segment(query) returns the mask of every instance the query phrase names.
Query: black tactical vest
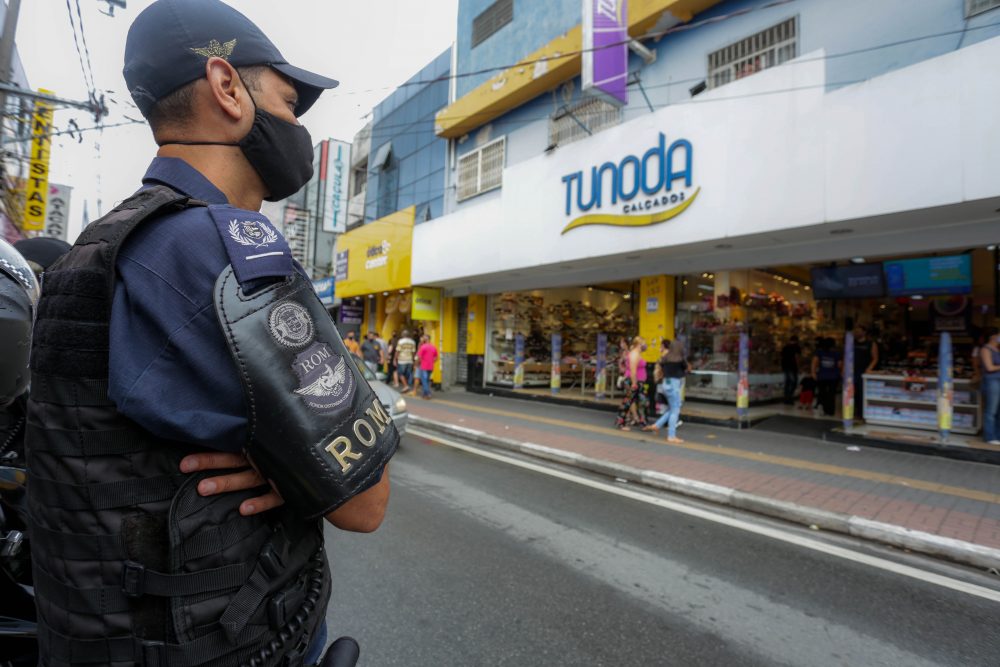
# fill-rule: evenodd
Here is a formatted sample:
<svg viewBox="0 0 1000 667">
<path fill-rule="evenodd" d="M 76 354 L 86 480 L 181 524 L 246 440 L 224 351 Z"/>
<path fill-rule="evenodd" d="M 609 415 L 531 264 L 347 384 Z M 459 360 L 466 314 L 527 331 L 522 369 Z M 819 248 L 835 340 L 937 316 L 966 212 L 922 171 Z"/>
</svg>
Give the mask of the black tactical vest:
<svg viewBox="0 0 1000 667">
<path fill-rule="evenodd" d="M 298 522 L 276 509 L 262 517 L 240 517 L 240 502 L 263 493 L 260 489 L 208 498 L 197 495 L 196 484 L 210 473 L 180 475 L 178 461 L 196 448 L 156 438 L 119 413 L 108 397 L 109 319 L 118 250 L 133 229 L 143 222 L 188 206 L 200 205 L 164 186 L 141 191 L 85 230 L 72 250 L 46 272 L 44 293 L 38 307 L 31 362 L 32 379 L 27 423 L 30 529 L 42 665 L 54 667 L 91 664 L 114 666 L 287 665 L 299 664 L 314 632 L 324 620 L 330 585 L 320 521 Z"/>
</svg>

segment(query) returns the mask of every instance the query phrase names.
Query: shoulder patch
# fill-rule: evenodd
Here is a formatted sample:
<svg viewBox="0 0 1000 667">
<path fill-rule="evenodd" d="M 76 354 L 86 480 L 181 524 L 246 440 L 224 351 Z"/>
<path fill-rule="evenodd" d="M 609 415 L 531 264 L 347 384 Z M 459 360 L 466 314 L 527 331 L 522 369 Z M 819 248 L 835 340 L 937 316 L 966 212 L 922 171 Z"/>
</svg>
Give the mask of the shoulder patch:
<svg viewBox="0 0 1000 667">
<path fill-rule="evenodd" d="M 288 244 L 282 235 L 266 217 L 257 212 L 242 210 L 226 205 L 210 205 L 208 209 L 222 239 L 238 282 L 242 285 L 248 281 L 269 277 L 286 277 L 295 273 L 294 264 Z"/>
</svg>

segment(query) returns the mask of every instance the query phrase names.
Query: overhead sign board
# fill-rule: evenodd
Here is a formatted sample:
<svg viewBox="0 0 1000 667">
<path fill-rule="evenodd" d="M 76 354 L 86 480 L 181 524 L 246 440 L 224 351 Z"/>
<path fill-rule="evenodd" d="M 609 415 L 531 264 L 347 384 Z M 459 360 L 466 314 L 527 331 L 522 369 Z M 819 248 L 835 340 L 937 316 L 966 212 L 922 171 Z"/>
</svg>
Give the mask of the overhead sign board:
<svg viewBox="0 0 1000 667">
<path fill-rule="evenodd" d="M 48 194 L 49 167 L 51 148 L 51 138 L 53 118 L 53 105 L 45 99 L 35 99 L 32 123 L 32 136 L 31 153 L 26 188 L 26 199 L 23 226 L 23 230 L 40 231 L 45 229 Z M 40 89 L 41 94 L 53 95 L 51 91 Z"/>
<path fill-rule="evenodd" d="M 338 233 L 346 233 L 349 194 L 348 189 L 349 162 L 351 149 L 351 145 L 345 142 L 331 139 L 326 142 L 326 159 L 323 165 L 322 179 L 325 183 L 325 199 L 323 207 L 323 231 Z"/>
<path fill-rule="evenodd" d="M 628 104 L 627 84 L 628 78 L 628 35 L 627 0 L 583 0 L 582 14 L 583 18 L 582 87 L 584 92 L 592 94 L 618 105 Z"/>
<path fill-rule="evenodd" d="M 48 190 L 48 199 L 46 208 L 45 225 L 42 235 L 67 241 L 67 228 L 71 196 L 73 187 L 60 184 L 50 183 Z"/>
</svg>

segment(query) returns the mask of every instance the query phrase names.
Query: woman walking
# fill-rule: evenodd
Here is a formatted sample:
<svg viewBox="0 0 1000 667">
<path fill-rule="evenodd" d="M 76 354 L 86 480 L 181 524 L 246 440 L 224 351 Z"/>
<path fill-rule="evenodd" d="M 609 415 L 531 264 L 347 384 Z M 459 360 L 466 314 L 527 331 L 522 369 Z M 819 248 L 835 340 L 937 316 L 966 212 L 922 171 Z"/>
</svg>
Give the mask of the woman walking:
<svg viewBox="0 0 1000 667">
<path fill-rule="evenodd" d="M 983 408 L 983 438 L 990 445 L 1000 445 L 1000 404 L 1000 337 L 996 328 L 992 328 L 988 331 L 986 343 L 980 349 L 981 380 Z"/>
<path fill-rule="evenodd" d="M 646 426 L 645 416 L 648 399 L 643 390 L 643 386 L 647 379 L 646 365 L 641 353 L 647 348 L 644 339 L 640 336 L 636 336 L 633 340 L 626 359 L 625 380 L 625 395 L 619 410 L 615 425 L 621 430 L 630 431 L 632 425 Z"/>
<path fill-rule="evenodd" d="M 676 434 L 682 403 L 682 390 L 683 380 L 689 368 L 684 354 L 683 343 L 679 341 L 671 342 L 665 340 L 666 352 L 660 359 L 659 365 L 662 378 L 661 391 L 667 399 L 668 408 L 654 424 L 643 429 L 657 433 L 666 424 L 668 428 L 668 443 L 684 443 L 682 439 L 678 438 Z"/>
</svg>

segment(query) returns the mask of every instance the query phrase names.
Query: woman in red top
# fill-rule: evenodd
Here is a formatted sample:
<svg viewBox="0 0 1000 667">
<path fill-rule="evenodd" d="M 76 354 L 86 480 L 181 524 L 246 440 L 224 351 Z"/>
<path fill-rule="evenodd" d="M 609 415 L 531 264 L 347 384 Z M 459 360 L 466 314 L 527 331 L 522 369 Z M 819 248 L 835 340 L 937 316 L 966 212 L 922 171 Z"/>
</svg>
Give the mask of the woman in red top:
<svg viewBox="0 0 1000 667">
<path fill-rule="evenodd" d="M 417 374 L 423 399 L 430 399 L 431 395 L 431 374 L 434 369 L 435 363 L 438 356 L 438 350 L 430 340 L 429 335 L 423 335 L 417 352 L 418 362 L 418 372 Z M 413 392 L 416 393 L 416 387 Z"/>
</svg>

